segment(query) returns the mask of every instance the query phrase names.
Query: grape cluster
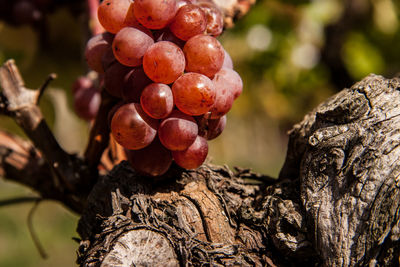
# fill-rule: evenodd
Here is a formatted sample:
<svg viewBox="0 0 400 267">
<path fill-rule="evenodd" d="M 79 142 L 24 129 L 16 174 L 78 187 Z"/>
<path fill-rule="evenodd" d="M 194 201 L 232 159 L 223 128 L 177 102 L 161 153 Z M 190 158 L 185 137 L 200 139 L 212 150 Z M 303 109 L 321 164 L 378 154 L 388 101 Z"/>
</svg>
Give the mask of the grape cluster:
<svg viewBox="0 0 400 267">
<path fill-rule="evenodd" d="M 213 3 L 200 0 L 104 0 L 98 8 L 98 19 L 107 32 L 94 36 L 88 41 L 85 53 L 88 66 L 104 77 L 104 87 L 110 95 L 122 99 L 120 103 L 112 109 L 109 115 L 109 125 L 115 140 L 126 149 L 128 159 L 137 171 L 155 176 L 165 173 L 173 162 L 186 169 L 194 169 L 201 165 L 206 158 L 208 151 L 207 141 L 215 138 L 220 135 L 226 124 L 226 114 L 230 109 L 234 101 L 242 93 L 242 82 L 240 77 L 233 69 L 231 58 L 216 38 L 223 32 L 223 18 L 219 9 Z"/>
</svg>

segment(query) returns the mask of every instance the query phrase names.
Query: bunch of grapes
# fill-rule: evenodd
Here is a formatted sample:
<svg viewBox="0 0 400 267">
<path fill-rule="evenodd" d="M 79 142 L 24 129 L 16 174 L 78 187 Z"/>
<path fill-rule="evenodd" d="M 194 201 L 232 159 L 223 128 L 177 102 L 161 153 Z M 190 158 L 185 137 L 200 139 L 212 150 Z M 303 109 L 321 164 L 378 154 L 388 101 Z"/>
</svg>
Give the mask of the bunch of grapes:
<svg viewBox="0 0 400 267">
<path fill-rule="evenodd" d="M 226 114 L 230 109 L 234 101 L 242 93 L 242 82 L 240 76 L 234 71 L 230 57 L 216 38 L 223 30 L 223 18 L 219 9 L 211 2 L 193 2 L 188 0 L 104 0 L 98 8 L 98 19 L 107 32 L 94 36 L 88 41 L 85 53 L 88 65 L 104 77 L 104 85 L 109 94 L 122 100 L 109 113 L 109 123 L 111 132 L 117 142 L 126 149 L 128 159 L 137 171 L 155 176 L 165 173 L 173 162 L 186 169 L 194 169 L 201 165 L 206 158 L 208 151 L 207 141 L 215 138 L 220 135 L 226 124 Z"/>
</svg>

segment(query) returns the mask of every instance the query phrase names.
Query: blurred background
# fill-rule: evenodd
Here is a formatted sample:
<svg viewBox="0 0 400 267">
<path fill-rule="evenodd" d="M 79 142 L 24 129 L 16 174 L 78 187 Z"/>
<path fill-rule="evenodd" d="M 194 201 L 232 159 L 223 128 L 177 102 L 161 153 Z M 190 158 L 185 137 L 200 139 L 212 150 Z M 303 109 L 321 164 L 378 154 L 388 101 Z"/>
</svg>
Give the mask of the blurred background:
<svg viewBox="0 0 400 267">
<path fill-rule="evenodd" d="M 244 84 L 243 94 L 238 98 L 228 116 L 227 126 L 222 135 L 210 143 L 210 161 L 217 164 L 246 167 L 276 177 L 284 160 L 287 142 L 287 131 L 309 111 L 319 103 L 344 87 L 348 87 L 370 73 L 392 77 L 400 72 L 400 2 L 396 0 L 280 0 L 259 0 L 246 16 L 239 20 L 234 28 L 226 31 L 219 39 L 233 59 L 235 69 L 242 77 Z M 24 77 L 27 87 L 36 88 L 41 85 L 49 73 L 56 72 L 58 76 L 44 96 L 41 106 L 46 118 L 62 146 L 69 152 L 80 154 L 85 147 L 90 126 L 73 113 L 71 86 L 75 79 L 87 71 L 82 55 L 87 35 L 86 28 L 82 26 L 84 19 L 82 1 L 20 0 L 0 0 L 0 62 L 14 57 Z M 33 216 L 34 228 L 49 257 L 46 261 L 41 259 L 29 235 L 27 224 L 27 216 L 33 204 L 0 207 L 0 266 L 74 266 L 78 244 L 71 238 L 78 236 L 75 232 L 78 216 L 54 202 L 42 202 Z M 0 179 L 0 200 L 18 196 L 31 196 L 35 193 L 15 184 Z M 10 3 L 33 2 L 41 6 L 40 10 L 30 17 L 25 14 L 6 11 Z M 0 129 L 22 134 L 15 124 L 8 118 L 0 117 Z"/>
</svg>

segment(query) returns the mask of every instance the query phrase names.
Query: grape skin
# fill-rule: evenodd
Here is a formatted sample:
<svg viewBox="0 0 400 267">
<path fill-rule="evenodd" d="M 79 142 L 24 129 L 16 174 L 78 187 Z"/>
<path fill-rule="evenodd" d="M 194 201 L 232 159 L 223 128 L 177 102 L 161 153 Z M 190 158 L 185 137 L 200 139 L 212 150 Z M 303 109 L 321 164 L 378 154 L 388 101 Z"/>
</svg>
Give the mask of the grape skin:
<svg viewBox="0 0 400 267">
<path fill-rule="evenodd" d="M 161 83 L 152 83 L 145 88 L 142 93 L 140 98 L 140 102 L 143 109 L 150 117 L 157 119 L 161 119 L 166 117 L 172 112 L 174 104 L 173 101 L 173 97 L 171 89 L 169 86 Z"/>
<path fill-rule="evenodd" d="M 228 68 L 223 68 L 215 75 L 214 80 L 218 79 L 220 84 L 230 89 L 234 97 L 234 99 L 238 99 L 236 98 L 239 97 L 242 92 L 243 88 L 243 84 L 242 80 L 240 76 L 237 72 L 232 69 Z"/>
<path fill-rule="evenodd" d="M 210 110 L 211 114 L 210 117 L 212 119 L 216 119 L 226 114 L 231 108 L 233 104 L 234 100 L 235 92 L 233 86 L 232 81 L 227 81 L 226 73 L 230 72 L 227 71 L 222 70 L 217 73 L 212 81 L 214 85 L 216 92 L 216 99 L 213 105 Z"/>
<path fill-rule="evenodd" d="M 223 64 L 224 58 L 224 51 L 221 44 L 214 37 L 206 35 L 196 35 L 188 40 L 183 49 L 185 55 L 186 61 L 186 66 L 185 70 L 189 72 L 195 72 L 203 74 L 211 78 L 215 75 L 214 74 L 220 70 Z"/>
<path fill-rule="evenodd" d="M 205 12 L 207 24 L 206 29 L 206 33 L 212 36 L 216 37 L 220 35 L 222 33 L 224 24 L 223 23 L 223 17 L 221 12 L 213 3 L 209 2 L 202 2 L 198 4 L 202 9 Z"/>
<path fill-rule="evenodd" d="M 215 102 L 216 94 L 214 86 L 211 80 L 205 76 L 201 74 L 191 72 L 184 74 L 176 80 L 172 87 L 173 94 L 174 98 L 174 102 L 178 109 L 185 113 L 189 115 L 201 115 L 209 111 L 209 110 L 214 103 Z"/>
<path fill-rule="evenodd" d="M 184 54 L 180 48 L 172 42 L 165 41 L 161 41 L 152 45 L 146 52 L 143 58 L 143 68 L 148 77 L 153 81 L 157 83 L 162 83 L 169 84 L 174 82 L 183 72 L 185 68 L 185 58 Z"/>
<path fill-rule="evenodd" d="M 177 11 L 177 7 L 176 0 L 135 0 L 133 6 L 134 4 L 134 13 L 136 18 L 141 24 L 147 28 L 152 29 L 161 29 L 168 25 L 174 17 Z"/>
<path fill-rule="evenodd" d="M 100 5 L 98 9 L 98 18 L 101 25 L 109 32 L 116 34 L 120 30 L 125 27 L 130 26 L 134 26 L 138 24 L 136 19 L 133 13 L 133 2 L 130 0 L 104 0 Z"/>
<path fill-rule="evenodd" d="M 81 118 L 89 121 L 95 118 L 99 109 L 101 101 L 101 98 L 100 93 L 96 88 L 92 87 L 91 88 L 83 89 L 77 91 L 74 95 L 74 109 L 77 114 Z"/>
<path fill-rule="evenodd" d="M 199 135 L 209 140 L 215 139 L 217 137 L 222 133 L 225 128 L 227 119 L 226 120 L 226 115 L 223 116 L 217 119 L 207 119 L 203 117 L 199 118 L 198 122 L 199 128 Z"/>
<path fill-rule="evenodd" d="M 198 133 L 198 127 L 194 118 L 183 113 L 177 110 L 174 110 L 169 117 L 163 120 L 160 125 L 158 131 L 159 138 L 162 144 L 168 149 L 174 151 L 180 150 L 184 150 L 190 146 L 194 141 Z"/>
<path fill-rule="evenodd" d="M 115 58 L 122 64 L 128 66 L 132 67 L 141 65 L 143 56 L 150 46 L 154 44 L 154 42 L 152 34 L 149 30 L 142 27 L 141 28 L 131 27 L 125 27 L 118 32 L 115 37 L 112 46 Z"/>
<path fill-rule="evenodd" d="M 136 150 L 141 149 L 149 145 L 154 139 L 156 135 L 157 131 L 157 121 L 153 119 L 146 115 L 144 111 L 141 109 L 140 104 L 134 103 L 131 103 L 120 106 L 113 116 L 111 123 L 111 130 L 114 137 L 117 142 L 124 147 L 131 150 Z"/>
<path fill-rule="evenodd" d="M 173 34 L 179 38 L 186 41 L 192 37 L 196 35 L 204 33 L 206 29 L 207 24 L 206 15 L 202 9 L 198 5 L 188 4 L 181 7 L 178 11 L 175 17 L 171 23 L 169 27 Z"/>
<path fill-rule="evenodd" d="M 111 45 L 113 41 L 114 35 L 113 35 L 109 33 L 103 33 L 94 36 L 88 41 L 85 50 L 85 58 L 88 65 L 91 69 L 99 73 L 104 73 L 104 70 L 102 62 L 102 57 L 106 54 L 107 50 L 111 48 Z"/>
<path fill-rule="evenodd" d="M 183 168 L 188 169 L 195 169 L 199 167 L 205 160 L 207 156 L 208 152 L 208 145 L 206 139 L 198 135 L 196 139 L 193 143 L 193 144 L 183 151 L 172 151 L 172 156 L 174 160 L 177 164 Z"/>
</svg>

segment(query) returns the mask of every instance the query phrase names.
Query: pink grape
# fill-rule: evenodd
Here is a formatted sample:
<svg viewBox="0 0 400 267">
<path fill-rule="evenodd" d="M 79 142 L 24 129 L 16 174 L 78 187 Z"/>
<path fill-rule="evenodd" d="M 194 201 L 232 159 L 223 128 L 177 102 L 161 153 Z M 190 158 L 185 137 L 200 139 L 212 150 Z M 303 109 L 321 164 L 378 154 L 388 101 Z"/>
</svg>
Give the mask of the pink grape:
<svg viewBox="0 0 400 267">
<path fill-rule="evenodd" d="M 177 9 L 176 0 L 135 0 L 133 6 L 134 4 L 134 13 L 136 18 L 141 24 L 147 28 L 152 29 L 161 29 L 165 27 L 174 17 L 176 13 Z"/>
<path fill-rule="evenodd" d="M 107 31 L 115 34 L 124 27 L 130 26 L 134 26 L 138 24 L 133 12 L 133 1 L 129 0 L 104 0 L 100 5 L 98 9 L 98 18 L 100 23 Z"/>
<path fill-rule="evenodd" d="M 141 28 L 131 27 L 125 27 L 118 32 L 115 37 L 112 46 L 114 55 L 119 62 L 124 65 L 133 67 L 141 65 L 143 56 L 149 47 L 154 44 L 152 33 L 148 30 L 142 27 Z"/>
<path fill-rule="evenodd" d="M 167 172 L 172 162 L 172 157 L 171 152 L 162 145 L 157 137 L 156 137 L 152 143 L 148 146 L 142 149 L 138 150 L 128 150 L 127 153 L 128 159 L 134 169 L 138 172 L 151 176 L 159 176 Z"/>
<path fill-rule="evenodd" d="M 198 127 L 194 118 L 183 113 L 175 109 L 170 115 L 170 116 L 162 121 L 158 129 L 159 138 L 161 142 L 164 146 L 170 150 L 175 151 L 180 150 L 184 150 L 190 146 L 194 141 L 198 133 Z"/>
<path fill-rule="evenodd" d="M 206 139 L 200 136 L 197 136 L 197 137 L 193 143 L 186 150 L 180 151 L 172 151 L 172 155 L 174 160 L 177 164 L 183 168 L 188 169 L 194 169 L 200 166 L 205 160 L 207 156 L 208 152 L 208 145 Z"/>
<path fill-rule="evenodd" d="M 173 34 L 179 38 L 185 41 L 198 34 L 202 34 L 206 29 L 207 24 L 206 15 L 202 9 L 198 5 L 188 4 L 181 7 L 178 11 L 175 17 L 171 23 L 169 27 Z"/>
<path fill-rule="evenodd" d="M 222 46 L 214 37 L 206 35 L 196 35 L 188 40 L 183 49 L 185 55 L 186 61 L 186 66 L 185 70 L 189 72 L 197 72 L 205 75 L 211 78 L 221 69 L 224 59 L 224 51 Z"/>
<path fill-rule="evenodd" d="M 182 51 L 178 46 L 173 43 L 166 41 L 160 41 L 150 46 L 144 55 L 143 60 L 143 68 L 148 77 L 155 82 L 169 84 L 175 81 L 183 72 L 185 68 L 185 59 L 184 55 Z"/>
<path fill-rule="evenodd" d="M 111 45 L 113 41 L 114 36 L 111 34 L 106 32 L 106 33 L 99 34 L 92 37 L 87 43 L 85 50 L 85 55 L 86 61 L 89 67 L 93 70 L 99 73 L 104 73 L 105 69 L 103 68 L 102 59 L 102 58 L 107 51 L 107 50 L 111 48 Z"/>
<path fill-rule="evenodd" d="M 209 111 L 211 107 L 215 102 L 216 94 L 214 86 L 211 80 L 202 74 L 192 73 L 186 73 L 184 74 L 176 80 L 172 87 L 173 94 L 174 98 L 174 102 L 178 109 L 185 113 L 189 115 L 201 115 Z"/>
<path fill-rule="evenodd" d="M 230 89 L 235 99 L 241 95 L 243 88 L 243 84 L 242 80 L 240 76 L 237 72 L 232 69 L 227 68 L 223 68 L 215 75 L 214 80 L 217 81 L 218 79 L 218 83 L 225 86 Z"/>
<path fill-rule="evenodd" d="M 131 103 L 120 106 L 113 116 L 111 123 L 111 130 L 114 137 L 117 142 L 124 147 L 131 150 L 136 150 L 141 149 L 149 145 L 154 139 L 156 135 L 158 125 L 157 121 L 147 116 L 140 106 L 140 104 Z"/>
<path fill-rule="evenodd" d="M 213 105 L 210 110 L 211 114 L 209 118 L 216 119 L 226 114 L 231 108 L 233 104 L 235 95 L 233 89 L 232 81 L 228 81 L 224 75 L 226 72 L 225 70 L 221 70 L 221 71 L 217 73 L 212 81 L 214 85 L 216 92 L 216 99 Z"/>
<path fill-rule="evenodd" d="M 157 119 L 161 119 L 167 117 L 172 111 L 174 106 L 172 93 L 171 88 L 167 85 L 159 83 L 152 83 L 145 88 L 142 93 L 140 98 L 140 102 L 143 109 L 150 117 Z"/>
</svg>

